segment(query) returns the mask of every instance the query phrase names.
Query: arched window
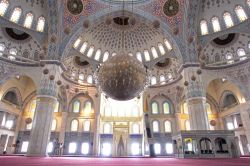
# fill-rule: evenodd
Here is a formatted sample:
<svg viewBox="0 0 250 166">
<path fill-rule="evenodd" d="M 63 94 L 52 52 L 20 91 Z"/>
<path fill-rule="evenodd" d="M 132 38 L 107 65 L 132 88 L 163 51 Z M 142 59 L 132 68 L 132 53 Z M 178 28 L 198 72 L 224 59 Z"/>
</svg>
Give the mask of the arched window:
<svg viewBox="0 0 250 166">
<path fill-rule="evenodd" d="M 9 6 L 9 4 L 8 0 L 2 0 L 0 3 L 0 16 L 4 16 Z"/>
<path fill-rule="evenodd" d="M 84 74 L 79 74 L 79 80 L 83 81 L 84 79 Z"/>
<path fill-rule="evenodd" d="M 18 23 L 21 15 L 22 13 L 22 9 L 18 7 L 16 7 L 12 13 L 11 18 L 10 16 L 10 21 L 15 22 L 13 23 Z"/>
<path fill-rule="evenodd" d="M 148 50 L 144 50 L 144 57 L 146 61 L 150 61 L 150 55 Z"/>
<path fill-rule="evenodd" d="M 170 108 L 170 104 L 168 102 L 164 102 L 163 105 L 163 113 L 166 114 L 170 114 L 171 112 Z"/>
<path fill-rule="evenodd" d="M 248 48 L 250 49 L 250 41 L 248 44 Z"/>
<path fill-rule="evenodd" d="M 93 76 L 92 75 L 88 75 L 87 79 L 87 83 L 92 84 L 93 84 Z"/>
<path fill-rule="evenodd" d="M 75 113 L 79 113 L 80 111 L 80 103 L 77 99 L 75 102 L 74 100 L 73 107 L 73 112 Z"/>
<path fill-rule="evenodd" d="M 3 98 L 4 100 L 10 103 L 15 105 L 19 105 L 18 98 L 16 93 L 12 91 L 8 91 Z"/>
<path fill-rule="evenodd" d="M 95 56 L 95 60 L 99 61 L 100 59 L 101 54 L 101 50 L 99 48 L 96 52 Z"/>
<path fill-rule="evenodd" d="M 109 53 L 110 52 L 106 51 L 103 56 L 103 62 L 107 61 L 109 57 Z"/>
<path fill-rule="evenodd" d="M 226 27 L 229 28 L 233 26 L 234 26 L 234 22 L 233 21 L 230 13 L 229 12 L 225 12 L 223 15 L 223 16 L 225 23 Z"/>
<path fill-rule="evenodd" d="M 217 32 L 221 30 L 221 29 L 218 17 L 214 17 L 211 19 L 212 23 L 214 32 Z"/>
<path fill-rule="evenodd" d="M 248 18 L 246 14 L 244 9 L 243 8 L 243 7 L 238 5 L 237 7 L 236 5 L 235 11 L 238 18 L 241 22 L 246 20 Z"/>
<path fill-rule="evenodd" d="M 161 144 L 159 143 L 155 143 L 154 146 L 154 153 L 157 155 L 161 154 Z"/>
<path fill-rule="evenodd" d="M 230 52 L 227 52 L 225 56 L 228 64 L 230 64 L 234 63 L 233 56 L 234 55 Z"/>
<path fill-rule="evenodd" d="M 242 58 L 239 59 L 241 60 L 245 60 L 246 58 L 246 53 L 244 49 L 243 48 L 239 48 L 237 51 L 237 55 Z"/>
<path fill-rule="evenodd" d="M 84 124 L 83 129 L 84 132 L 89 132 L 90 130 L 91 122 L 89 120 L 85 120 L 83 126 Z"/>
<path fill-rule="evenodd" d="M 114 51 L 112 54 L 112 57 L 117 55 L 116 51 L 115 53 Z"/>
<path fill-rule="evenodd" d="M 207 138 L 203 138 L 200 140 L 201 154 L 212 154 L 212 145 L 210 139 Z"/>
<path fill-rule="evenodd" d="M 151 79 L 151 85 L 153 85 L 157 84 L 157 80 L 155 76 L 152 76 Z"/>
<path fill-rule="evenodd" d="M 207 21 L 203 20 L 200 22 L 201 34 L 203 35 L 207 35 L 208 34 L 208 30 Z"/>
<path fill-rule="evenodd" d="M 247 0 L 247 3 L 250 8 L 250 0 Z"/>
<path fill-rule="evenodd" d="M 159 122 L 155 120 L 155 121 L 152 122 L 153 127 L 151 128 L 153 128 L 153 132 L 156 133 L 160 132 L 160 129 Z"/>
<path fill-rule="evenodd" d="M 166 52 L 162 44 L 163 43 L 158 43 L 158 47 L 161 54 L 161 55 L 165 55 Z"/>
<path fill-rule="evenodd" d="M 31 28 L 33 20 L 34 17 L 32 13 L 28 13 L 27 15 L 26 13 L 26 17 L 24 23 L 24 27 L 27 28 Z"/>
<path fill-rule="evenodd" d="M 51 129 L 51 131 L 55 131 L 56 129 L 57 123 L 56 119 L 53 119 Z"/>
<path fill-rule="evenodd" d="M 137 123 L 133 123 L 132 128 L 132 133 L 135 134 L 139 134 L 140 132 L 140 125 Z"/>
<path fill-rule="evenodd" d="M 238 102 L 234 95 L 232 94 L 228 94 L 224 97 L 223 102 L 223 108 L 229 107 L 237 104 Z"/>
<path fill-rule="evenodd" d="M 190 131 L 191 129 L 190 125 L 190 121 L 188 120 L 186 120 L 185 123 L 185 129 L 186 131 Z"/>
<path fill-rule="evenodd" d="M 173 76 L 172 73 L 168 73 L 167 76 L 168 81 L 172 81 L 173 80 Z"/>
<path fill-rule="evenodd" d="M 138 52 L 136 53 L 136 57 L 141 63 L 142 61 L 142 57 L 140 52 Z"/>
<path fill-rule="evenodd" d="M 90 113 L 92 110 L 92 103 L 90 101 L 86 101 L 85 104 L 84 108 L 84 112 Z"/>
<path fill-rule="evenodd" d="M 41 17 L 38 18 L 38 22 L 37 25 L 36 30 L 40 32 L 43 32 L 45 27 L 45 18 L 41 16 Z"/>
<path fill-rule="evenodd" d="M 165 76 L 163 75 L 161 75 L 160 78 L 160 84 L 165 84 L 166 82 Z"/>
<path fill-rule="evenodd" d="M 87 42 L 84 42 L 80 49 L 80 51 L 83 55 L 84 54 L 87 48 L 88 44 Z"/>
<path fill-rule="evenodd" d="M 112 127 L 110 123 L 104 123 L 103 128 L 103 133 L 106 134 L 112 134 Z"/>
<path fill-rule="evenodd" d="M 87 53 L 87 57 L 91 57 L 93 55 L 95 47 L 94 49 L 94 46 L 90 46 L 90 47 Z"/>
<path fill-rule="evenodd" d="M 71 131 L 76 132 L 78 129 L 78 121 L 75 119 L 71 121 Z"/>
<path fill-rule="evenodd" d="M 73 46 L 76 50 L 79 46 L 82 39 L 81 38 L 80 36 L 75 42 Z"/>
<path fill-rule="evenodd" d="M 159 112 L 158 103 L 154 102 L 151 104 L 152 114 L 159 114 Z"/>
<path fill-rule="evenodd" d="M 156 48 L 154 47 L 151 48 L 152 56 L 153 54 L 154 59 L 157 58 L 158 58 L 158 54 Z"/>
<path fill-rule="evenodd" d="M 165 121 L 164 125 L 165 131 L 165 132 L 169 133 L 172 132 L 172 128 L 171 123 L 170 121 Z"/>
<path fill-rule="evenodd" d="M 165 38 L 164 42 L 168 50 L 171 51 L 172 50 L 172 46 L 168 40 L 166 39 Z"/>
</svg>

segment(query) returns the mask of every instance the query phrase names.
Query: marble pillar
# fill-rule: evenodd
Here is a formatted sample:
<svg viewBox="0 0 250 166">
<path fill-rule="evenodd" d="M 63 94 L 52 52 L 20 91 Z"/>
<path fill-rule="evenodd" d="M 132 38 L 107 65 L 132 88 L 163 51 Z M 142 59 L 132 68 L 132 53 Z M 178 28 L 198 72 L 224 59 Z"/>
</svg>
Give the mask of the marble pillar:
<svg viewBox="0 0 250 166">
<path fill-rule="evenodd" d="M 205 106 L 206 102 L 206 99 L 204 98 L 197 98 L 189 100 L 187 102 L 189 114 L 190 124 L 191 130 L 208 130 L 209 128 L 208 121 L 208 117 Z"/>
<path fill-rule="evenodd" d="M 55 65 L 47 65 L 46 67 L 49 69 L 50 73 L 49 75 L 42 74 L 42 76 L 40 82 L 39 88 L 37 91 L 36 108 L 32 125 L 33 125 L 31 132 L 28 149 L 27 156 L 41 156 L 39 157 L 47 156 L 47 146 L 49 142 L 51 131 L 51 127 L 53 119 L 54 111 L 57 104 L 57 98 L 59 86 L 55 83 L 60 79 L 60 76 L 61 70 L 59 66 Z"/>
<path fill-rule="evenodd" d="M 58 99 L 51 97 L 38 96 L 37 99 L 37 104 L 33 122 L 33 127 L 31 131 L 31 135 L 30 138 L 28 151 L 27 156 L 46 156 L 48 152 L 46 152 L 51 132 L 51 126 L 53 118 L 54 109 L 56 105 Z"/>
</svg>

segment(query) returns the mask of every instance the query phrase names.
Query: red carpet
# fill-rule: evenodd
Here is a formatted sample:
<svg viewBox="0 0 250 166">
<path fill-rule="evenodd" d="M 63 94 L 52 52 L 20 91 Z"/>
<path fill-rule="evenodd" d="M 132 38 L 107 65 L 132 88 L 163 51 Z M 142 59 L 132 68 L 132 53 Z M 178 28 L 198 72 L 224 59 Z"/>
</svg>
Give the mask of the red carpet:
<svg viewBox="0 0 250 166">
<path fill-rule="evenodd" d="M 114 159 L 106 158 L 81 158 L 73 157 L 75 158 L 70 157 L 52 158 L 34 158 L 20 157 L 16 157 L 2 156 L 0 159 L 0 166 L 250 166 L 250 158 L 232 159 L 216 159 L 212 160 L 204 159 L 183 159 L 161 158 L 112 158 Z"/>
</svg>

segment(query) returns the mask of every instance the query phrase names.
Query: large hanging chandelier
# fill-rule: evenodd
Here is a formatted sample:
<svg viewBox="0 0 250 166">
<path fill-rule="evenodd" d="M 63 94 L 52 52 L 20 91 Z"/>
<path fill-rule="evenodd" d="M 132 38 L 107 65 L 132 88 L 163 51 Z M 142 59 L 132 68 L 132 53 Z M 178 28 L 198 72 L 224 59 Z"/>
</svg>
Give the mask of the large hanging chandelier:
<svg viewBox="0 0 250 166">
<path fill-rule="evenodd" d="M 123 32 L 123 49 L 120 53 L 110 58 L 105 62 L 100 65 L 97 70 L 95 75 L 96 77 L 96 81 L 97 85 L 102 92 L 109 97 L 116 100 L 123 101 L 132 99 L 139 96 L 140 94 L 148 84 L 148 71 L 141 62 L 134 57 L 124 53 L 124 30 Z M 124 12 L 124 5 L 123 10 Z"/>
</svg>

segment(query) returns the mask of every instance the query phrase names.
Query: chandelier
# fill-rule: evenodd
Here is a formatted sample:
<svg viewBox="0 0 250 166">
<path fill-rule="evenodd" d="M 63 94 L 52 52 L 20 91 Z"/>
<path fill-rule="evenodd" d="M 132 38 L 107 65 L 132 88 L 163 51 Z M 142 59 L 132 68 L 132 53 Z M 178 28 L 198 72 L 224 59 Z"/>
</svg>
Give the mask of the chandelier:
<svg viewBox="0 0 250 166">
<path fill-rule="evenodd" d="M 143 65 L 143 64 L 133 57 L 125 54 L 120 54 L 110 58 L 109 60 L 104 63 L 100 65 L 96 73 L 96 79 L 97 84 L 101 90 L 103 92 L 109 97 L 113 99 L 122 101 L 127 100 L 133 99 L 135 97 L 139 96 L 140 94 L 148 84 L 148 74 L 147 70 Z"/>
</svg>

